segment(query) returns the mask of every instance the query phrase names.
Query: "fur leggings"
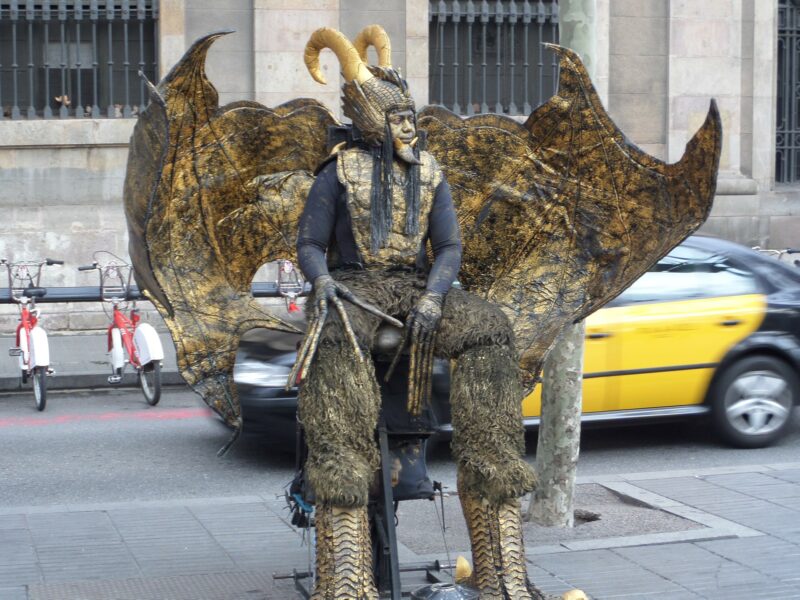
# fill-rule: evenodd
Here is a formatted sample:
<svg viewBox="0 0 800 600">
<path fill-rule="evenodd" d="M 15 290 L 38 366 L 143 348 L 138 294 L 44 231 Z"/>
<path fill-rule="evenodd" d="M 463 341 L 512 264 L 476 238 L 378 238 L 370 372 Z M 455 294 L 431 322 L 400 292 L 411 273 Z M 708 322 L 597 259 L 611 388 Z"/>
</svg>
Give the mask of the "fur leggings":
<svg viewBox="0 0 800 600">
<path fill-rule="evenodd" d="M 452 289 L 447 295 L 434 349 L 435 356 L 452 360 L 450 403 L 454 430 L 452 448 L 458 467 L 462 490 L 497 504 L 532 490 L 534 485 L 533 472 L 523 459 L 524 439 L 521 410 L 522 389 L 519 383 L 516 354 L 513 345 L 513 334 L 507 318 L 497 306 L 459 289 Z M 305 429 L 309 453 L 305 469 L 318 502 L 347 507 L 365 506 L 379 461 L 374 435 L 380 408 L 380 394 L 369 352 L 365 352 L 365 362 L 358 363 L 335 310 L 330 310 L 317 353 L 299 395 L 299 417 Z M 413 273 L 398 271 L 343 271 L 331 273 L 362 300 L 372 303 L 388 314 L 403 320 L 425 289 L 425 279 Z M 372 348 L 380 320 L 345 301 L 345 306 L 360 344 L 365 351 Z"/>
</svg>

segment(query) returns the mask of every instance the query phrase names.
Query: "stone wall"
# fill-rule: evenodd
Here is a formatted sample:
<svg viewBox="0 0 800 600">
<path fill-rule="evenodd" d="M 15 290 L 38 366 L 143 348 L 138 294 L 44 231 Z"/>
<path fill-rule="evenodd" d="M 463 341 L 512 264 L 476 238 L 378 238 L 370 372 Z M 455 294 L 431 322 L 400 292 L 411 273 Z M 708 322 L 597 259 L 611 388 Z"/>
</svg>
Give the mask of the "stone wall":
<svg viewBox="0 0 800 600">
<path fill-rule="evenodd" d="M 254 37 L 253 0 L 227 0 L 222 3 L 217 0 L 192 0 L 187 3 L 185 11 L 185 42 L 187 46 L 198 38 L 211 32 L 228 30 L 232 33 L 216 41 L 207 58 L 207 75 L 219 92 L 219 101 L 220 105 L 239 100 L 253 100 L 255 96 L 254 65 Z"/>
<path fill-rule="evenodd" d="M 717 196 L 705 232 L 746 244 L 774 247 L 800 246 L 800 222 L 799 185 L 789 189 L 774 188 L 774 165 L 776 93 L 777 0 L 671 0 L 610 0 L 609 49 L 609 112 L 630 139 L 649 153 L 668 161 L 679 160 L 691 135 L 703 123 L 711 97 L 716 99 L 722 119 L 724 132 Z"/>
<path fill-rule="evenodd" d="M 127 147 L 134 119 L 83 121 L 69 120 L 0 122 L 0 212 L 0 256 L 15 260 L 30 260 L 47 257 L 65 260 L 65 267 L 50 267 L 45 270 L 41 284 L 55 286 L 97 285 L 89 275 L 77 272 L 75 267 L 90 262 L 94 250 L 107 250 L 127 258 L 127 234 L 121 199 L 127 159 Z M 100 327 L 103 320 L 91 314 L 99 310 L 99 304 L 72 306 L 53 304 L 43 306 L 49 329 L 82 329 Z M 13 331 L 16 315 L 16 306 L 0 305 L 0 334 Z M 1 272 L 0 287 L 7 287 L 6 272 Z"/>
</svg>

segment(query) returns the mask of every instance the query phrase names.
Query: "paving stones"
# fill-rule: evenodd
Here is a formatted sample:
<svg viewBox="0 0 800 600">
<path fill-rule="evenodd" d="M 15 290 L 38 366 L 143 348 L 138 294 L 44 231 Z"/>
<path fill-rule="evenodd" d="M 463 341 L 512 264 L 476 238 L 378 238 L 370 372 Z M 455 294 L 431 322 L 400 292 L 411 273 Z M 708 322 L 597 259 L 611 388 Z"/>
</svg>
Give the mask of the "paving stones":
<svg viewBox="0 0 800 600">
<path fill-rule="evenodd" d="M 272 498 L 252 496 L 99 505 L 3 508 L 0 512 L 0 600 L 262 600 L 295 597 L 291 581 L 271 579 L 273 573 L 309 568 L 309 548 L 287 522 L 283 503 Z M 599 534 L 569 541 L 528 533 L 529 576 L 544 592 L 558 594 L 577 586 L 596 598 L 687 600 L 699 598 L 736 600 L 800 598 L 800 465 L 794 464 L 710 470 L 698 473 L 656 473 L 592 477 L 592 481 L 642 504 L 692 522 L 691 528 L 679 527 L 661 533 L 642 532 L 643 524 L 611 536 Z M 414 540 L 440 537 L 434 521 L 419 518 L 401 505 L 402 562 L 445 558 L 442 542 L 420 545 Z M 454 524 L 449 546 L 451 552 L 467 550 L 465 540 Z M 461 520 L 457 499 L 451 498 L 446 507 L 450 524 Z"/>
</svg>

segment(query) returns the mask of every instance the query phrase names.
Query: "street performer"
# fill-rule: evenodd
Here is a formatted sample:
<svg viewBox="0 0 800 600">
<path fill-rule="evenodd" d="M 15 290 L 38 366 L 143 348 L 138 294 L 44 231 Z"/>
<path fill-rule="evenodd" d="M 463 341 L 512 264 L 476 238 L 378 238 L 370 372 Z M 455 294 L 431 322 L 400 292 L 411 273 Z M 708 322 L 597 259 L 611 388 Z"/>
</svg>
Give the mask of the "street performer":
<svg viewBox="0 0 800 600">
<path fill-rule="evenodd" d="M 306 64 L 314 79 L 324 83 L 317 59 L 322 48 L 332 48 L 342 64 L 344 114 L 352 120 L 354 144 L 335 155 L 319 171 L 300 218 L 297 251 L 300 268 L 313 285 L 312 318 L 291 379 L 300 376 L 299 417 L 306 431 L 308 451 L 305 474 L 317 498 L 317 599 L 375 598 L 367 514 L 368 492 L 380 462 L 374 436 L 381 400 L 370 352 L 383 317 L 403 320 L 411 356 L 408 411 L 418 416 L 430 394 L 433 357 L 454 360 L 450 398 L 454 430 L 452 447 L 457 466 L 459 495 L 470 532 L 475 568 L 473 584 L 481 590 L 481 598 L 533 598 L 526 574 L 520 522 L 520 496 L 534 489 L 534 474 L 523 458 L 522 394 L 511 325 L 500 307 L 452 286 L 458 275 L 462 252 L 458 223 L 448 183 L 434 157 L 417 146 L 415 105 L 404 80 L 394 68 L 367 66 L 343 34 L 324 27 L 313 34 L 306 48 Z M 375 26 L 362 32 L 355 44 L 388 48 L 388 36 Z"/>
<path fill-rule="evenodd" d="M 234 431 L 231 444 L 245 423 L 233 374 L 240 338 L 255 327 L 296 334 L 297 327 L 257 303 L 250 290 L 254 274 L 268 261 L 296 258 L 312 285 L 308 327 L 288 384 L 300 383 L 299 411 L 309 447 L 305 473 L 316 499 L 317 571 L 315 600 L 376 599 L 367 511 L 368 495 L 380 462 L 374 436 L 381 400 L 372 357 L 383 321 L 402 328 L 403 339 L 385 376 L 391 373 L 401 352 L 409 354 L 407 411 L 418 418 L 430 396 L 434 357 L 450 361 L 450 398 L 458 491 L 469 530 L 474 569 L 468 582 L 485 600 L 538 599 L 543 595 L 527 580 L 518 498 L 535 487 L 534 475 L 524 460 L 521 400 L 537 378 L 546 353 L 560 331 L 608 303 L 706 220 L 714 197 L 722 140 L 721 118 L 714 100 L 681 159 L 669 165 L 634 146 L 608 115 L 579 56 L 568 48 L 545 44 L 558 58 L 558 91 L 521 122 L 498 113 L 461 117 L 438 105 L 417 110 L 404 80 L 392 66 L 389 39 L 379 26 L 369 26 L 352 43 L 335 29 L 317 29 L 306 46 L 305 60 L 312 77 L 323 83 L 318 56 L 325 47 L 337 54 L 344 79 L 342 103 L 353 124 L 344 128 L 326 106 L 311 98 L 298 98 L 271 109 L 250 101 L 218 106 L 218 94 L 204 73 L 207 50 L 224 32 L 211 33 L 197 40 L 157 86 L 150 86 L 151 102 L 138 119 L 131 138 L 124 195 L 131 259 L 139 288 L 158 310 L 175 342 L 177 366 L 184 379 Z M 378 65 L 367 64 L 367 47 L 377 49 Z"/>
</svg>

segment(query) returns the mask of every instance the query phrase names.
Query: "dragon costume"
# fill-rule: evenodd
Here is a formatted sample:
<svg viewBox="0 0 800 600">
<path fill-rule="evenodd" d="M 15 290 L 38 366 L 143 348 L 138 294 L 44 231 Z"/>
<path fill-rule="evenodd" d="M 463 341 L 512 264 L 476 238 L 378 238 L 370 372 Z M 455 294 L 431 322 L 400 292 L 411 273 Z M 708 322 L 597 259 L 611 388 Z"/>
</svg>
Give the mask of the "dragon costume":
<svg viewBox="0 0 800 600">
<path fill-rule="evenodd" d="M 433 357 L 452 361 L 451 402 L 459 492 L 470 534 L 474 567 L 471 582 L 485 599 L 541 597 L 526 577 L 518 497 L 534 487 L 535 477 L 523 459 L 521 400 L 536 378 L 547 350 L 562 327 L 585 317 L 616 296 L 706 219 L 713 199 L 721 141 L 721 123 L 713 100 L 706 120 L 676 164 L 665 164 L 631 145 L 605 111 L 577 54 L 565 48 L 549 46 L 560 57 L 559 91 L 522 123 L 494 113 L 464 119 L 439 106 L 416 111 L 405 82 L 391 66 L 388 35 L 373 25 L 351 42 L 334 29 L 317 30 L 306 47 L 306 65 L 314 78 L 323 82 L 317 58 L 324 47 L 334 50 L 342 66 L 344 111 L 354 124 L 331 154 L 327 130 L 343 129 L 328 109 L 312 99 L 299 99 L 271 109 L 250 101 L 217 106 L 217 94 L 203 72 L 206 53 L 219 33 L 200 38 L 156 88 L 132 135 L 125 191 L 131 255 L 138 284 L 162 315 L 174 339 L 180 374 L 237 433 L 243 424 L 232 373 L 239 337 L 254 326 L 290 331 L 294 328 L 260 308 L 250 294 L 250 281 L 261 264 L 279 258 L 296 259 L 313 284 L 308 329 L 289 383 L 300 381 L 299 414 L 309 442 L 307 477 L 317 497 L 317 599 L 374 598 L 366 502 L 378 460 L 374 437 L 380 399 L 370 352 L 382 321 L 403 327 L 410 356 L 408 409 L 418 414 L 429 396 Z M 371 44 L 378 51 L 379 65 L 368 65 L 366 50 Z M 457 275 L 461 288 L 450 288 Z"/>
</svg>

